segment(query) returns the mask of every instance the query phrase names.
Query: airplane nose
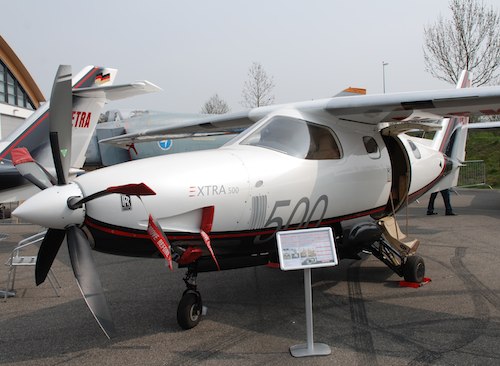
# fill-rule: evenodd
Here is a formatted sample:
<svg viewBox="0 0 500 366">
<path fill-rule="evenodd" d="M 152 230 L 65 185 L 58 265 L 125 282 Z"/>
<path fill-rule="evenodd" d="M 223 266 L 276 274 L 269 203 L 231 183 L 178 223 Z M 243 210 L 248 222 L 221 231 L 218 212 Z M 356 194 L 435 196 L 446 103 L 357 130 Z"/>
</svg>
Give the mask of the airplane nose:
<svg viewBox="0 0 500 366">
<path fill-rule="evenodd" d="M 63 229 L 70 225 L 77 225 L 83 223 L 85 216 L 85 207 L 73 210 L 69 208 L 67 202 L 70 197 L 82 197 L 83 195 L 78 185 L 73 183 L 62 186 L 55 186 L 48 188 L 33 196 L 27 200 L 12 212 L 13 215 L 28 222 L 49 228 L 58 229 Z"/>
</svg>

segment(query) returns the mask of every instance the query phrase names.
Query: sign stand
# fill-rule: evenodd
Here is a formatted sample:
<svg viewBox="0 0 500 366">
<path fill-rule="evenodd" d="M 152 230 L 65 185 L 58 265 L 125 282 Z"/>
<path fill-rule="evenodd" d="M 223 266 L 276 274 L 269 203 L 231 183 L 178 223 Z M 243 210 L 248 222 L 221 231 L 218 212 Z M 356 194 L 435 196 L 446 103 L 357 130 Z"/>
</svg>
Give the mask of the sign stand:
<svg viewBox="0 0 500 366">
<path fill-rule="evenodd" d="M 307 340 L 307 344 L 299 344 L 290 347 L 290 353 L 295 357 L 301 357 L 323 355 L 327 355 L 331 354 L 331 348 L 327 345 L 323 343 L 314 343 L 313 328 L 312 298 L 311 269 L 312 268 L 305 268 L 304 273 L 305 301 L 306 318 Z"/>
<path fill-rule="evenodd" d="M 331 349 L 328 345 L 321 343 L 314 343 L 313 328 L 312 294 L 311 271 L 312 268 L 335 266 L 338 262 L 333 235 L 330 227 L 306 229 L 301 230 L 281 231 L 277 233 L 278 252 L 280 261 L 280 266 L 282 270 L 289 270 L 304 269 L 304 275 L 305 302 L 306 320 L 307 343 L 295 345 L 290 347 L 291 356 L 299 357 L 327 355 L 331 354 Z"/>
</svg>

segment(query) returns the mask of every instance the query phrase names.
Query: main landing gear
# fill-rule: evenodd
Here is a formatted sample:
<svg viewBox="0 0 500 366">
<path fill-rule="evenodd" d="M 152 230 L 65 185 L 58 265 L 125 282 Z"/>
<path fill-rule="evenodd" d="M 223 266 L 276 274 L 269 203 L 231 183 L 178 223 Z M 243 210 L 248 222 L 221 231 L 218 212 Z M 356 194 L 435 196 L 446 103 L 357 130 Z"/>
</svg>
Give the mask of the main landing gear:
<svg viewBox="0 0 500 366">
<path fill-rule="evenodd" d="M 420 283 L 424 280 L 425 270 L 425 264 L 423 258 L 417 255 L 414 255 L 407 257 L 405 262 L 403 266 L 403 275 L 404 279 L 408 282 L 413 282 Z"/>
<path fill-rule="evenodd" d="M 372 244 L 371 251 L 373 255 L 383 262 L 397 274 L 402 277 L 408 282 L 420 283 L 423 282 L 425 274 L 425 264 L 422 257 L 413 253 L 409 253 L 402 251 L 397 251 L 389 242 L 385 237 L 381 237 L 378 241 Z"/>
<path fill-rule="evenodd" d="M 201 295 L 197 290 L 196 280 L 197 278 L 197 271 L 190 266 L 186 275 L 183 279 L 187 287 L 179 303 L 177 311 L 177 320 L 180 327 L 186 330 L 195 327 L 200 322 L 203 311 L 203 308 Z"/>
<path fill-rule="evenodd" d="M 421 256 L 416 255 L 416 251 L 419 245 L 419 240 L 405 240 L 407 235 L 404 235 L 393 217 L 387 217 L 380 220 L 376 223 L 362 223 L 353 227 L 349 234 L 348 240 L 351 244 L 368 247 L 371 253 L 408 282 L 420 283 L 424 280 L 425 272 L 425 263 Z"/>
</svg>

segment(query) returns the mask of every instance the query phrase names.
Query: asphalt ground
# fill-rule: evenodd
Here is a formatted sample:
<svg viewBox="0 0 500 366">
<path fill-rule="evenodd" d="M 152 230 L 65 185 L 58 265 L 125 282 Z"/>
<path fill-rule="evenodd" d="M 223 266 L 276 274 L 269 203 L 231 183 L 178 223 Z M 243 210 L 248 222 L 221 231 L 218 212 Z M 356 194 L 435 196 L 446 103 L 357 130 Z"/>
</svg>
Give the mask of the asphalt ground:
<svg viewBox="0 0 500 366">
<path fill-rule="evenodd" d="M 289 347 L 306 341 L 306 329 L 303 272 L 258 267 L 198 275 L 198 285 L 208 312 L 198 326 L 188 331 L 180 330 L 176 320 L 176 309 L 184 288 L 184 270 L 169 272 L 162 259 L 134 259 L 93 252 L 117 329 L 117 336 L 110 341 L 103 335 L 81 297 L 69 265 L 67 249 L 63 246 L 53 267 L 62 286 L 58 298 L 48 283 L 35 287 L 33 267 L 18 268 L 15 287 L 17 295 L 0 304 L 0 365 L 339 365 L 500 365 L 500 190 L 458 190 L 459 195 L 452 194 L 452 203 L 458 216 L 445 216 L 441 196 L 436 201 L 437 216 L 426 216 L 426 196 L 408 208 L 409 236 L 421 239 L 419 254 L 424 258 L 430 283 L 416 289 L 399 286 L 400 278 L 372 255 L 359 261 L 343 260 L 338 267 L 313 270 L 314 341 L 328 344 L 333 352 L 329 355 L 295 359 L 289 352 Z M 17 241 L 41 230 L 36 226 L 2 224 L 0 231 L 9 235 L 0 244 L 0 260 L 3 264 Z M 0 282 L 6 280 L 8 267 L 0 265 Z M 398 215 L 401 227 L 406 227 L 404 211 Z"/>
</svg>

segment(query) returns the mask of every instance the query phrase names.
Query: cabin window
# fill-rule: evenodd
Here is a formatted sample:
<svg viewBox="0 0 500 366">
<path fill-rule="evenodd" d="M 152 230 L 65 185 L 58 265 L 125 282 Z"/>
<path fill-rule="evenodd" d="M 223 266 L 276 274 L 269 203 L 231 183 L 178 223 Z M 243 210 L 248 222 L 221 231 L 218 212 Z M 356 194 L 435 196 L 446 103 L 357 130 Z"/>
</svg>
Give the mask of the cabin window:
<svg viewBox="0 0 500 366">
<path fill-rule="evenodd" d="M 275 116 L 262 126 L 242 141 L 242 145 L 248 145 L 257 146 L 270 149 L 292 156 L 299 158 L 313 160 L 341 159 L 341 151 L 337 139 L 329 128 L 299 119 L 281 116 Z"/>
<path fill-rule="evenodd" d="M 311 139 L 310 144 L 310 148 L 306 157 L 306 159 L 316 160 L 341 159 L 341 151 L 337 142 L 337 140 L 330 129 L 326 127 L 309 123 L 308 125 L 310 137 Z"/>
<path fill-rule="evenodd" d="M 363 136 L 363 141 L 364 145 L 369 157 L 373 159 L 377 159 L 381 157 L 381 154 L 380 149 L 376 141 L 373 137 L 367 136 Z"/>
<path fill-rule="evenodd" d="M 414 155 L 416 159 L 420 159 L 421 158 L 421 154 L 418 148 L 413 141 L 409 140 L 408 141 L 408 142 Z"/>
</svg>

